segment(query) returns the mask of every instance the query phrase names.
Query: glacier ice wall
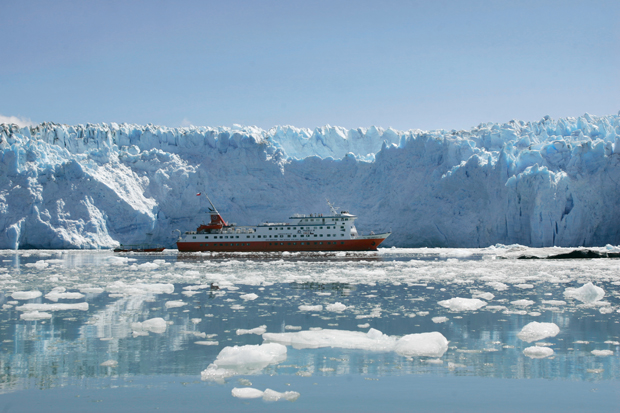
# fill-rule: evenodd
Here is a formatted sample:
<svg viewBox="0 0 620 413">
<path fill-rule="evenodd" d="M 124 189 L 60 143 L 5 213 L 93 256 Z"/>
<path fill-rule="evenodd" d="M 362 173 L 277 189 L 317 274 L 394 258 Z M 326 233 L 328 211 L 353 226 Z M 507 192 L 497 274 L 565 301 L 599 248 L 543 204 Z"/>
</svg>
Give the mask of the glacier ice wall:
<svg viewBox="0 0 620 413">
<path fill-rule="evenodd" d="M 537 246 L 590 246 L 620 243 L 619 200 L 620 190 L 620 116 L 600 116 L 586 116 L 553 120 L 547 116 L 538 122 L 511 121 L 503 124 L 487 123 L 466 131 L 400 131 L 371 127 L 350 130 L 328 126 L 311 130 L 287 126 L 264 130 L 254 127 L 212 127 L 168 128 L 151 125 L 93 124 L 72 126 L 47 123 L 21 129 L 15 125 L 0 125 L 0 248 L 106 248 L 149 240 L 173 247 L 176 238 L 174 230 L 191 230 L 208 218 L 206 201 L 195 193 L 207 191 L 226 220 L 240 224 L 257 224 L 266 220 L 281 222 L 294 213 L 327 212 L 325 197 L 358 216 L 358 231 L 394 231 L 384 246 L 419 247 L 423 246 L 482 247 L 498 243 Z"/>
</svg>

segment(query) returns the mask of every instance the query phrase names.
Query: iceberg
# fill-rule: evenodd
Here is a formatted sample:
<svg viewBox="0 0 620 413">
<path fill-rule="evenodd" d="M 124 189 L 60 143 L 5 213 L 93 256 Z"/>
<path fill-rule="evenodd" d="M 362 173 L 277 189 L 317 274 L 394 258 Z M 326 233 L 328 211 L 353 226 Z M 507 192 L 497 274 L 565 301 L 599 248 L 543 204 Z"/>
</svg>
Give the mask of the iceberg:
<svg viewBox="0 0 620 413">
<path fill-rule="evenodd" d="M 193 230 L 208 217 L 208 205 L 195 193 L 207 191 L 226 219 L 241 224 L 255 224 L 266 220 L 277 222 L 294 213 L 325 212 L 324 197 L 359 215 L 358 229 L 373 228 L 393 231 L 384 246 L 417 247 L 486 247 L 498 244 L 538 247 L 620 245 L 619 190 L 615 177 L 620 176 L 620 164 L 615 161 L 620 150 L 620 115 L 595 116 L 587 114 L 554 120 L 547 116 L 532 122 L 483 123 L 468 130 L 400 131 L 375 127 L 350 129 L 331 125 L 312 130 L 282 125 L 266 130 L 255 127 L 194 127 L 172 128 L 152 125 L 112 124 L 65 125 L 47 122 L 30 127 L 0 124 L 0 249 L 113 248 L 119 245 L 151 242 L 174 248 L 177 231 Z"/>
</svg>

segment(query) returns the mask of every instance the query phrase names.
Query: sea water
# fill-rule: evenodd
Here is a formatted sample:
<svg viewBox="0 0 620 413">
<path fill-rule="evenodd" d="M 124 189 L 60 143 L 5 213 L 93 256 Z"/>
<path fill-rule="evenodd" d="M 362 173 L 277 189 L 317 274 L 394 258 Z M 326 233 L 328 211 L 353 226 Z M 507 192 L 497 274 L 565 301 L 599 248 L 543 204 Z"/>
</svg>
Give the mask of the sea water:
<svg viewBox="0 0 620 413">
<path fill-rule="evenodd" d="M 611 259 L 579 260 L 521 260 L 520 255 L 547 255 L 553 251 L 501 246 L 487 249 L 387 249 L 369 253 L 281 254 L 180 254 L 176 252 L 115 254 L 109 251 L 0 251 L 0 408 L 4 411 L 291 411 L 616 411 L 620 398 L 620 299 L 620 260 Z"/>
</svg>

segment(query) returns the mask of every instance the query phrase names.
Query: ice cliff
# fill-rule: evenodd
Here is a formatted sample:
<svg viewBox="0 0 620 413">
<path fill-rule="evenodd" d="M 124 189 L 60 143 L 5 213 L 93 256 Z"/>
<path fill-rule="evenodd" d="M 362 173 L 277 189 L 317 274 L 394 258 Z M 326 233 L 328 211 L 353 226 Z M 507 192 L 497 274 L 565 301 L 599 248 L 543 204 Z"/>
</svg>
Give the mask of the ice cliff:
<svg viewBox="0 0 620 413">
<path fill-rule="evenodd" d="M 537 122 L 512 121 L 502 124 L 488 123 L 469 130 L 404 131 L 376 128 L 347 129 L 328 126 L 311 130 L 287 126 L 264 130 L 254 127 L 195 127 L 175 129 L 150 125 L 94 124 L 72 126 L 49 123 L 19 129 L 16 125 L 0 125 L 0 248 L 106 248 L 144 241 L 147 237 L 173 248 L 176 237 L 173 230 L 192 230 L 208 217 L 206 201 L 195 193 L 207 191 L 223 216 L 230 222 L 253 225 L 267 220 L 281 222 L 294 213 L 328 212 L 325 197 L 358 216 L 357 227 L 360 232 L 393 230 L 393 234 L 383 245 L 409 247 L 432 246 L 482 247 L 498 243 L 537 246 L 591 246 L 620 243 L 619 197 L 620 193 L 620 116 L 586 116 L 554 120 L 546 117 Z"/>
</svg>

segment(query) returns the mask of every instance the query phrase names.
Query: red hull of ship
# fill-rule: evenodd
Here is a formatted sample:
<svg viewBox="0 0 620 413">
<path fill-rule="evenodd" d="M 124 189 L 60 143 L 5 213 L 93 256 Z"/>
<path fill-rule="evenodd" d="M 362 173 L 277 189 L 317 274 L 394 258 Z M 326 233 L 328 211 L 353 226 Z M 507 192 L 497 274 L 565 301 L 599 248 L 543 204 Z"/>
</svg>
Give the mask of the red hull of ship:
<svg viewBox="0 0 620 413">
<path fill-rule="evenodd" d="M 268 241 L 248 242 L 177 242 L 178 252 L 200 252 L 204 251 L 215 252 L 266 252 L 289 251 L 299 252 L 306 251 L 310 252 L 315 251 L 376 251 L 378 246 L 384 241 L 384 238 L 374 238 L 370 239 L 358 239 L 334 241 L 315 241 L 305 242 L 294 241 L 272 242 Z"/>
</svg>

